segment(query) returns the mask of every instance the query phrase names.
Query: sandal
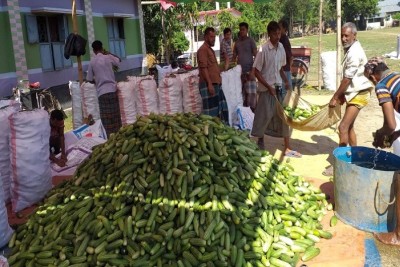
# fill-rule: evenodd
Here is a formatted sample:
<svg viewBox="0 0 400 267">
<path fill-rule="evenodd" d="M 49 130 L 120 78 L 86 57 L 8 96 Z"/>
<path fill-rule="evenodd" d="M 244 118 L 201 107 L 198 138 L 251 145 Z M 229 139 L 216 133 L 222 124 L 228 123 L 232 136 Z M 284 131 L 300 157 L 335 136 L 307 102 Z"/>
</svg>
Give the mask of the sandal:
<svg viewBox="0 0 400 267">
<path fill-rule="evenodd" d="M 327 176 L 332 177 L 333 175 L 333 170 L 334 172 L 333 167 L 332 165 L 328 167 L 321 173 L 325 176 Z"/>
<path fill-rule="evenodd" d="M 289 150 L 291 151 L 286 151 L 285 154 L 286 157 L 301 158 L 302 156 L 302 154 L 294 150 Z"/>
</svg>

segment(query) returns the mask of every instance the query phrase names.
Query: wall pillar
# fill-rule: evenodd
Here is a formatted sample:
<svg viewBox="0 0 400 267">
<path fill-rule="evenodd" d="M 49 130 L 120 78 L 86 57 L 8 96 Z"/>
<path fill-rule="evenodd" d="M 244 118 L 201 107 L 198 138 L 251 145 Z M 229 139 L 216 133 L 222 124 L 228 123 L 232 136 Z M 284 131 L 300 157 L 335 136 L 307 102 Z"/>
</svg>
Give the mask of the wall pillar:
<svg viewBox="0 0 400 267">
<path fill-rule="evenodd" d="M 94 55 L 94 54 L 91 48 L 91 45 L 95 40 L 94 28 L 93 23 L 93 16 L 91 0 L 84 0 L 85 12 L 87 29 L 88 39 L 88 41 L 90 53 L 91 59 Z"/>
<path fill-rule="evenodd" d="M 7 0 L 8 12 L 9 16 L 10 28 L 12 37 L 13 47 L 15 62 L 17 81 L 24 79 L 25 80 L 29 80 L 28 71 L 24 43 L 22 24 L 19 4 L 19 0 Z"/>
<path fill-rule="evenodd" d="M 143 15 L 142 4 L 141 0 L 137 0 L 138 10 L 139 19 L 140 33 L 141 43 L 143 59 L 142 62 L 142 74 L 147 74 L 147 67 L 146 48 L 145 32 L 144 28 Z"/>
</svg>

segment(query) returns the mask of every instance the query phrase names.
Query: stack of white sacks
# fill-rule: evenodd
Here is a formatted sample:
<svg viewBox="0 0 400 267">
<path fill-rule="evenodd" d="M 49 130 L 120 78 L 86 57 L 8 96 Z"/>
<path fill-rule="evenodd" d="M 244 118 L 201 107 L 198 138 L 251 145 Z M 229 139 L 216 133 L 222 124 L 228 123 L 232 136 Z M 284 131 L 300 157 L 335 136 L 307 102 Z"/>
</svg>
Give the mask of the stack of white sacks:
<svg viewBox="0 0 400 267">
<path fill-rule="evenodd" d="M 11 237 L 12 231 L 8 224 L 8 218 L 5 204 L 11 202 L 12 212 L 18 212 L 40 201 L 51 188 L 51 174 L 49 156 L 49 142 L 50 132 L 49 117 L 46 111 L 39 109 L 32 111 L 20 111 L 20 105 L 11 101 L 0 101 L 0 125 L 2 125 L 0 133 L 0 237 L 0 247 L 6 244 Z"/>
<path fill-rule="evenodd" d="M 162 70 L 161 76 L 159 72 L 158 88 L 156 81 L 152 75 L 139 76 L 128 76 L 126 80 L 117 84 L 117 90 L 121 114 L 122 125 L 126 125 L 135 122 L 137 115 L 147 116 L 151 113 L 161 114 L 190 113 L 200 114 L 202 111 L 202 101 L 198 86 L 199 82 L 199 73 L 197 69 L 183 73 L 175 72 L 169 68 Z M 249 108 L 243 108 L 242 86 L 240 77 L 241 71 L 241 67 L 237 66 L 229 70 L 221 73 L 222 81 L 222 87 L 227 101 L 230 119 L 229 124 L 243 129 L 243 125 L 241 118 L 242 114 L 252 113 Z M 70 89 L 72 97 L 73 113 L 73 122 L 74 128 L 79 127 L 82 123 L 84 118 L 91 114 L 95 120 L 100 118 L 99 114 L 98 103 L 94 84 L 83 83 L 80 88 L 78 82 L 70 82 Z"/>
<path fill-rule="evenodd" d="M 163 73 L 163 77 L 159 82 L 159 88 L 153 76 L 149 75 L 145 76 L 128 76 L 126 81 L 118 82 L 117 89 L 121 114 L 122 125 L 126 125 L 135 122 L 137 114 L 146 116 L 151 113 L 162 114 L 171 114 L 183 112 L 190 112 L 200 114 L 202 110 L 202 101 L 198 87 L 199 80 L 198 73 L 198 69 L 183 73 Z M 98 103 L 96 94 L 95 85 L 88 83 L 83 83 L 80 88 L 78 82 L 70 82 L 70 91 L 72 96 L 73 116 L 73 121 L 74 129 L 82 125 L 84 118 L 91 114 L 95 120 L 99 117 Z"/>
</svg>

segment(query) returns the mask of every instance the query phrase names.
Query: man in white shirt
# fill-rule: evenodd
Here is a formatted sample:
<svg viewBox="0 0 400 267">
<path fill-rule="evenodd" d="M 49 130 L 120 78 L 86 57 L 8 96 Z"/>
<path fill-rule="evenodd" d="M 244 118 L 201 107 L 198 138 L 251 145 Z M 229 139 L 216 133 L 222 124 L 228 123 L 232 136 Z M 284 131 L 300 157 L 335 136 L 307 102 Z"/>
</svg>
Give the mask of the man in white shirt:
<svg viewBox="0 0 400 267">
<path fill-rule="evenodd" d="M 277 99 L 274 97 L 277 96 L 279 101 L 283 101 L 282 85 L 284 84 L 288 89 L 288 81 L 283 68 L 286 64 L 286 56 L 284 46 L 279 42 L 281 35 L 280 28 L 278 22 L 272 21 L 267 25 L 267 30 L 269 39 L 262 49 L 256 56 L 253 66 L 253 71 L 258 80 L 259 87 L 258 88 L 259 94 L 258 103 L 256 108 L 252 131 L 252 135 L 258 138 L 258 145 L 260 149 L 264 149 L 264 134 L 268 126 L 272 123 L 273 119 L 281 123 L 282 135 L 284 139 L 284 152 L 286 156 L 293 157 L 301 157 L 301 154 L 296 151 L 291 150 L 289 142 L 290 136 L 289 126 L 280 118 L 276 111 Z"/>
<path fill-rule="evenodd" d="M 345 55 L 342 64 L 342 79 L 338 89 L 337 89 L 329 103 L 330 107 L 334 107 L 338 104 L 342 105 L 346 102 L 347 103 L 345 112 L 339 126 L 339 146 L 357 146 L 357 140 L 354 128 L 354 123 L 358 115 L 360 110 L 368 104 L 373 86 L 371 82 L 364 76 L 364 66 L 367 62 L 367 58 L 363 49 L 359 41 L 356 39 L 357 35 L 357 29 L 354 23 L 348 22 L 342 26 L 341 33 L 342 44 L 344 48 Z M 325 176 L 333 176 L 333 167 L 329 166 L 323 173 Z"/>
</svg>

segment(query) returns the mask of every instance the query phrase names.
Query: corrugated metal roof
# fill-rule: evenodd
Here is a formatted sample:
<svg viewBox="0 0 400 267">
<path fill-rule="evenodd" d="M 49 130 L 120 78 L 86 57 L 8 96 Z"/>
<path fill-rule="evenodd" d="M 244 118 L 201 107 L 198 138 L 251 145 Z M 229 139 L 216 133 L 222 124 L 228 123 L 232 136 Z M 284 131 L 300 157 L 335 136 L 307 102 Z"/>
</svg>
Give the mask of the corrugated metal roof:
<svg viewBox="0 0 400 267">
<path fill-rule="evenodd" d="M 383 1 L 379 1 L 378 4 L 379 9 L 380 7 L 379 13 L 379 17 L 385 17 L 387 13 L 400 12 L 400 5 L 399 7 L 400 0 L 385 0 Z"/>
</svg>

